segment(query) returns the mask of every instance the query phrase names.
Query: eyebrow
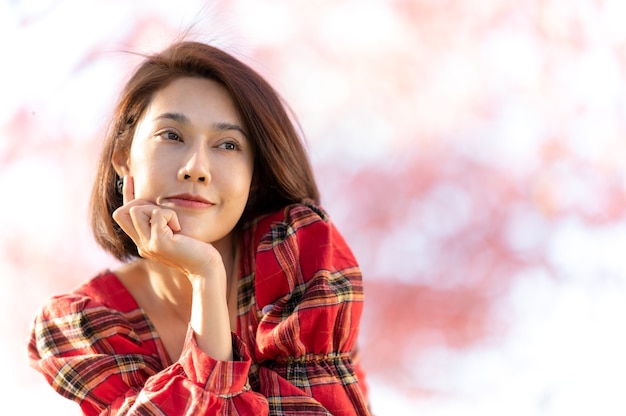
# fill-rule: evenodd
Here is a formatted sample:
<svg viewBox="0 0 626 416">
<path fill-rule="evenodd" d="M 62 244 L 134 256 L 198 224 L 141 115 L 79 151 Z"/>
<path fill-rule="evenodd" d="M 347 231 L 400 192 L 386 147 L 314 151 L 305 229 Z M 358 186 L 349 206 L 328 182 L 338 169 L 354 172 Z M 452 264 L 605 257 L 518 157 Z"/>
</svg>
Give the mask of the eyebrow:
<svg viewBox="0 0 626 416">
<path fill-rule="evenodd" d="M 172 112 L 166 112 L 158 116 L 153 120 L 169 119 L 177 122 L 181 124 L 190 124 L 190 119 L 186 115 L 182 113 Z M 221 132 L 225 131 L 234 130 L 239 132 L 247 138 L 247 134 L 244 129 L 240 126 L 236 124 L 227 122 L 217 122 L 212 124 L 212 127 Z"/>
</svg>

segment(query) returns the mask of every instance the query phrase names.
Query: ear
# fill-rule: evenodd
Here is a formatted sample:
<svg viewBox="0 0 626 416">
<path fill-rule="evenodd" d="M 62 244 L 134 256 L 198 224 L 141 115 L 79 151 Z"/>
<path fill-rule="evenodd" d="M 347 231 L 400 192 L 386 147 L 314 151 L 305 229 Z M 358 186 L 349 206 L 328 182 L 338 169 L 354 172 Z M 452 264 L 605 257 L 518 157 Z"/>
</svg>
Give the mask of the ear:
<svg viewBox="0 0 626 416">
<path fill-rule="evenodd" d="M 128 151 L 124 151 L 119 149 L 114 149 L 112 157 L 111 162 L 116 172 L 119 177 L 123 177 L 129 174 L 130 170 L 129 163 Z"/>
</svg>

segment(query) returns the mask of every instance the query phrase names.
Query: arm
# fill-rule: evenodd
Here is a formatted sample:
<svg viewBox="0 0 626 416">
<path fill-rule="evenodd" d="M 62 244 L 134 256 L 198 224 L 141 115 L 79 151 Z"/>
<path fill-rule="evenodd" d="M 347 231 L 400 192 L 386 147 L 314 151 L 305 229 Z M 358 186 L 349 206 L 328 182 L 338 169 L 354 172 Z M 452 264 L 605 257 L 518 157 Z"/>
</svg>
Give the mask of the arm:
<svg viewBox="0 0 626 416">
<path fill-rule="evenodd" d="M 142 341 L 155 342 L 149 328 L 142 339 L 116 308 L 105 307 L 116 297 L 105 288 L 98 290 L 86 289 L 92 296 L 72 295 L 55 299 L 43 309 L 36 320 L 30 345 L 31 364 L 45 375 L 51 385 L 62 395 L 78 402 L 86 414 L 158 414 L 181 415 L 220 414 L 267 414 L 267 402 L 260 396 L 251 392 L 247 382 L 250 359 L 243 344 L 230 333 L 225 291 L 225 272 L 221 256 L 213 245 L 188 237 L 181 229 L 175 212 L 160 207 L 149 201 L 134 199 L 132 180 L 124 188 L 125 204 L 113 214 L 115 219 L 136 244 L 142 257 L 171 267 L 189 278 L 192 289 L 191 319 L 182 354 L 177 362 L 167 368 L 143 348 Z"/>
<path fill-rule="evenodd" d="M 134 181 L 132 177 L 125 175 L 123 193 L 124 204 L 113 213 L 113 218 L 136 245 L 138 252 L 143 259 L 166 266 L 183 275 L 189 280 L 192 290 L 192 305 L 190 323 L 196 335 L 197 341 L 201 349 L 218 360 L 231 360 L 233 355 L 228 310 L 226 299 L 227 276 L 221 255 L 215 246 L 187 235 L 191 230 L 182 230 L 176 212 L 171 209 L 162 208 L 153 202 L 135 198 Z"/>
<path fill-rule="evenodd" d="M 246 414 L 267 414 L 267 403 L 263 397 L 251 391 L 247 382 L 250 359 L 245 347 L 239 340 L 233 337 L 233 348 L 241 361 L 218 361 L 205 354 L 197 345 L 191 328 L 188 332 L 183 353 L 179 361 L 165 369 L 154 345 L 153 334 L 147 329 L 140 310 L 118 312 L 84 295 L 68 295 L 55 298 L 37 314 L 29 345 L 29 358 L 32 366 L 42 373 L 59 394 L 79 403 L 85 415 L 113 414 L 119 415 L 156 414 L 181 415 Z"/>
<path fill-rule="evenodd" d="M 360 269 L 345 241 L 323 212 L 314 206 L 297 205 L 287 211 L 284 218 L 273 218 L 268 232 L 261 223 L 257 232 L 262 234 L 256 256 L 255 292 L 258 309 L 263 311 L 256 330 L 255 355 L 260 365 L 258 377 L 261 393 L 268 398 L 270 409 L 275 408 L 286 414 L 297 414 L 298 409 L 307 409 L 313 414 L 354 415 L 368 415 L 367 402 L 357 377 L 358 367 L 351 361 L 355 350 L 363 302 L 363 294 Z"/>
</svg>

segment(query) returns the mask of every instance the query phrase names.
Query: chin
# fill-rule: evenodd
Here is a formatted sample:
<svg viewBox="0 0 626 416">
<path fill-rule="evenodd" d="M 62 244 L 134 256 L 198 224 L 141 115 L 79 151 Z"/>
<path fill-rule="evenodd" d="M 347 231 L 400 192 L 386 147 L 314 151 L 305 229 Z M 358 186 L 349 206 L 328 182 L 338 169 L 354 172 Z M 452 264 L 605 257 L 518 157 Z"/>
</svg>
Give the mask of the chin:
<svg viewBox="0 0 626 416">
<path fill-rule="evenodd" d="M 178 233 L 191 238 L 209 243 L 213 243 L 226 237 L 231 232 L 222 228 L 218 229 L 209 229 L 206 221 L 199 223 L 196 221 L 181 221 L 181 231 Z"/>
</svg>

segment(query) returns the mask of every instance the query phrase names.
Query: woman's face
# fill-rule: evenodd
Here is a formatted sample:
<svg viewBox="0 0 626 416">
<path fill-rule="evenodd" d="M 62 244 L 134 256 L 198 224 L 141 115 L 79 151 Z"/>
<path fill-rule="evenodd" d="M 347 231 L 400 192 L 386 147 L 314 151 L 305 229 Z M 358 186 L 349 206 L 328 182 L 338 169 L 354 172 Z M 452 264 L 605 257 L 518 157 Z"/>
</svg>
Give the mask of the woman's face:
<svg viewBox="0 0 626 416">
<path fill-rule="evenodd" d="M 219 84 L 207 79 L 186 77 L 174 81 L 160 91 L 156 92 L 137 125 L 128 158 L 113 156 L 117 172 L 133 178 L 135 199 L 142 199 L 176 212 L 181 226 L 181 233 L 203 241 L 214 243 L 228 236 L 239 220 L 247 203 L 253 175 L 253 149 L 239 115 L 228 92 Z"/>
</svg>

